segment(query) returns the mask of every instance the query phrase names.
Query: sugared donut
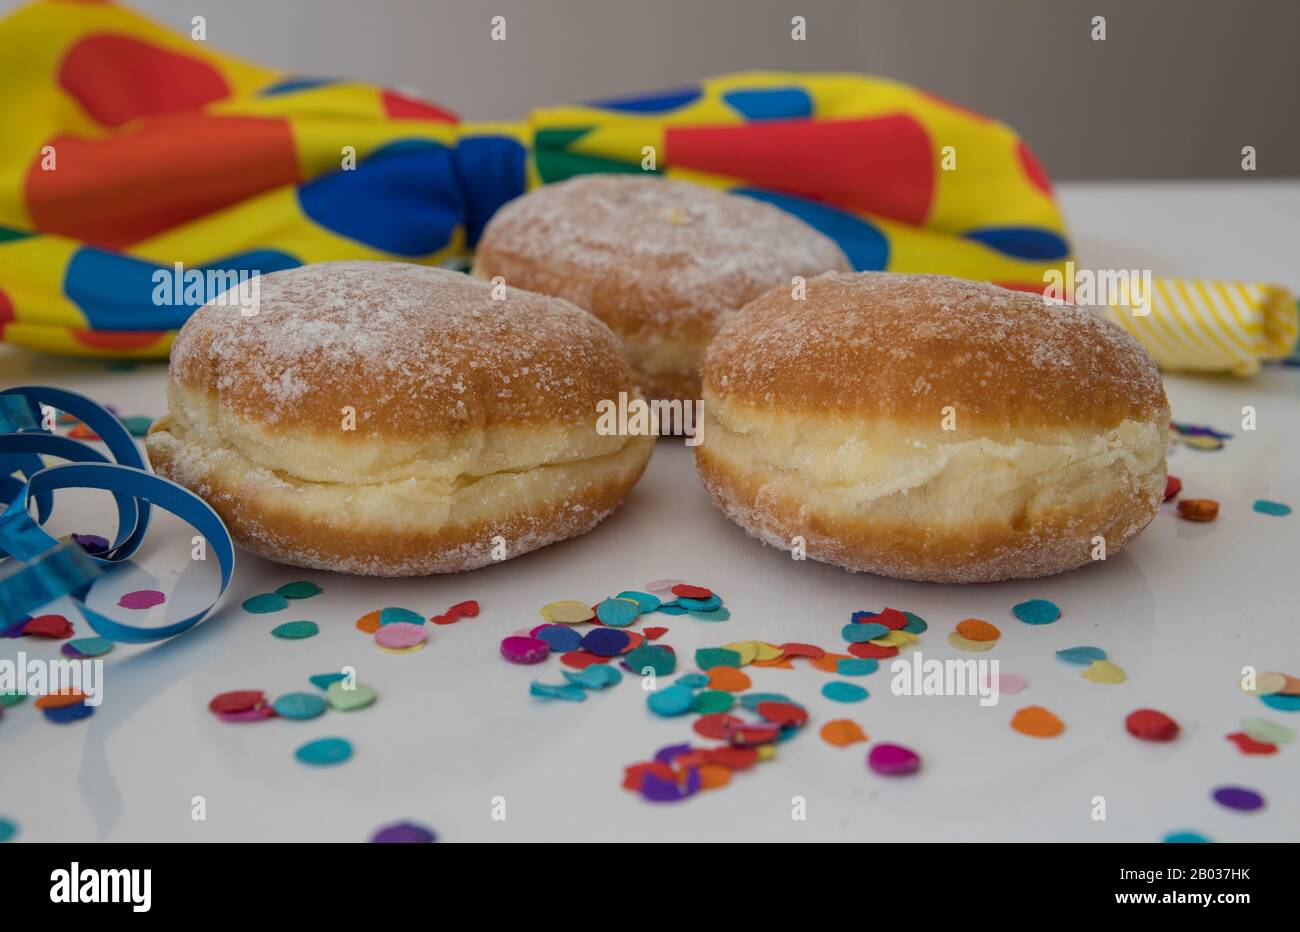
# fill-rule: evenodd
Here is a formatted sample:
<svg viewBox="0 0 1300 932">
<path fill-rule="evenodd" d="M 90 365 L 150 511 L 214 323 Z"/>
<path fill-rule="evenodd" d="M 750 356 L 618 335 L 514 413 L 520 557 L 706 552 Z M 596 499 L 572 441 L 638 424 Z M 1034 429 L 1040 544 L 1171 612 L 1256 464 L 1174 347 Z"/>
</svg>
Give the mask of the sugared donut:
<svg viewBox="0 0 1300 932">
<path fill-rule="evenodd" d="M 775 286 L 790 288 L 792 278 L 852 268 L 835 242 L 788 213 L 757 200 L 690 183 L 645 175 L 593 174 L 545 185 L 505 205 L 490 220 L 476 249 L 475 274 L 490 279 L 501 275 L 509 285 L 561 297 L 597 315 L 620 337 L 640 389 L 651 399 L 698 399 L 700 366 L 707 345 L 726 316 Z"/>
<path fill-rule="evenodd" d="M 611 512 L 638 479 L 651 453 L 651 438 L 598 435 L 596 403 L 633 390 L 630 372 L 614 335 L 594 317 L 562 300 L 510 289 L 494 301 L 491 285 L 459 273 L 399 263 L 341 262 L 312 265 L 261 276 L 255 316 L 215 301 L 199 309 L 182 328 L 171 352 L 167 415 L 155 424 L 146 443 L 154 469 L 203 496 L 225 520 L 238 543 L 267 558 L 295 565 L 377 576 L 403 576 L 469 570 L 586 532 Z"/>
<path fill-rule="evenodd" d="M 704 437 L 696 452 L 698 470 L 717 504 L 746 531 L 770 545 L 853 570 L 921 581 L 970 582 L 1046 576 L 1114 554 L 1151 521 L 1163 496 L 1169 408 L 1155 363 L 1132 336 L 1084 308 L 1048 305 L 1041 297 L 943 276 L 864 273 L 823 275 L 808 282 L 806 301 L 792 301 L 787 289 L 776 289 L 750 304 L 724 326 L 710 348 L 704 371 Z"/>
</svg>

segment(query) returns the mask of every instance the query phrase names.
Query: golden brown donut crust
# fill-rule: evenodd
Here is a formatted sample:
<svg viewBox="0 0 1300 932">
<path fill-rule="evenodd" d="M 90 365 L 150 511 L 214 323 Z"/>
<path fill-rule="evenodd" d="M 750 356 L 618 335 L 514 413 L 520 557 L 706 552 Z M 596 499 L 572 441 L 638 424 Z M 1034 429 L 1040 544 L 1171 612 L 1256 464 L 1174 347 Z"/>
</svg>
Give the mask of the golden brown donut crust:
<svg viewBox="0 0 1300 932">
<path fill-rule="evenodd" d="M 725 326 L 710 349 L 704 375 L 705 441 L 696 451 L 697 468 L 714 501 L 749 534 L 779 549 L 792 550 L 801 538 L 808 557 L 859 571 L 921 581 L 972 582 L 1044 576 L 1089 563 L 1101 537 L 1109 558 L 1152 520 L 1164 492 L 1164 448 L 1170 412 L 1156 367 L 1139 344 L 1119 328 L 1081 308 L 1048 306 L 1040 298 L 970 282 L 937 277 L 863 273 L 813 278 L 803 305 L 776 290 L 755 301 Z M 944 409 L 950 406 L 956 430 L 944 430 Z"/>
<path fill-rule="evenodd" d="M 687 392 L 670 397 L 698 398 L 698 369 L 705 350 L 724 317 L 771 288 L 790 285 L 793 275 L 808 277 L 830 270 L 850 270 L 850 263 L 833 241 L 787 212 L 754 199 L 687 182 L 642 175 L 590 174 L 543 186 L 505 205 L 489 222 L 477 247 L 474 274 L 489 279 L 499 275 L 510 285 L 563 298 L 596 314 L 627 344 L 638 384 L 652 399 L 667 389 Z M 649 348 L 669 343 L 669 360 L 647 361 Z"/>
</svg>

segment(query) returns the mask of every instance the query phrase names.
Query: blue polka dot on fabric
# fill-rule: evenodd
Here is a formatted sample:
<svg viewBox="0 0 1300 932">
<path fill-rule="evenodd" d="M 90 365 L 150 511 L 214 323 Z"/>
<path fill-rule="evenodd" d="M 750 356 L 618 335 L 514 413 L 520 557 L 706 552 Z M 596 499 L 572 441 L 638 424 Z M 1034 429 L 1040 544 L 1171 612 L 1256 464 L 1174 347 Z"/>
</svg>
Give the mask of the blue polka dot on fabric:
<svg viewBox="0 0 1300 932">
<path fill-rule="evenodd" d="M 1066 258 L 1069 254 L 1069 246 L 1063 238 L 1048 230 L 1032 227 L 999 227 L 974 230 L 965 233 L 964 237 L 1011 257 L 1028 260 L 1049 261 Z"/>
<path fill-rule="evenodd" d="M 889 257 L 889 242 L 881 231 L 864 219 L 842 210 L 806 199 L 755 188 L 733 188 L 728 193 L 747 196 L 773 205 L 795 216 L 835 241 L 856 271 L 877 271 L 886 269 Z"/>
<path fill-rule="evenodd" d="M 311 741 L 299 747 L 294 754 L 301 763 L 317 766 L 324 766 L 333 765 L 344 762 L 352 756 L 353 750 L 351 743 L 345 739 L 337 737 L 328 737 Z"/>
<path fill-rule="evenodd" d="M 869 694 L 867 690 L 855 684 L 839 681 L 831 681 L 823 685 L 821 691 L 824 697 L 833 701 L 845 703 L 859 702 L 868 698 Z"/>
<path fill-rule="evenodd" d="M 1061 617 L 1060 609 L 1052 602 L 1042 599 L 1032 599 L 1013 606 L 1012 611 L 1016 618 L 1025 623 L 1033 625 L 1051 624 Z"/>
<path fill-rule="evenodd" d="M 879 639 L 888 634 L 890 629 L 883 624 L 872 622 L 857 624 L 850 623 L 842 628 L 842 638 L 851 643 L 863 643 Z"/>
<path fill-rule="evenodd" d="M 1107 654 L 1103 649 L 1092 646 L 1080 646 L 1056 651 L 1057 658 L 1065 662 L 1077 665 L 1088 666 L 1095 661 L 1103 661 L 1107 659 Z"/>
<path fill-rule="evenodd" d="M 810 117 L 813 112 L 813 102 L 807 91 L 802 88 L 794 86 L 758 89 L 743 89 L 726 92 L 721 96 L 724 102 L 749 120 L 778 119 L 800 119 Z"/>
</svg>

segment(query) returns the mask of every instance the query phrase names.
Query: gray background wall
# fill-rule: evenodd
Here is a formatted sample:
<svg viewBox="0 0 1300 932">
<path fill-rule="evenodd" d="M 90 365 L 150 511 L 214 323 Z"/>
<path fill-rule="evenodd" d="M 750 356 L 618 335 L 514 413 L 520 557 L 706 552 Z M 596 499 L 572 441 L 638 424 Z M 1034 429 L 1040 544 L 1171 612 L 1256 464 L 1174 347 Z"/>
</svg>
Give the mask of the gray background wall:
<svg viewBox="0 0 1300 932">
<path fill-rule="evenodd" d="M 1006 121 L 1021 132 L 1056 179 L 1241 177 L 1241 148 L 1252 144 L 1258 152 L 1258 175 L 1300 176 L 1300 0 L 137 0 L 129 5 L 187 33 L 192 15 L 206 16 L 210 44 L 253 60 L 305 74 L 351 76 L 414 89 L 470 119 L 511 119 L 536 106 L 675 87 L 712 74 L 756 68 L 863 71 L 907 81 Z M 507 18 L 507 41 L 490 42 L 489 19 L 498 14 Z M 790 40 L 790 19 L 798 13 L 808 20 L 807 42 Z M 1089 38 L 1095 15 L 1107 17 L 1107 41 Z M 0 14 L 20 5 L 16 0 L 0 0 Z"/>
</svg>

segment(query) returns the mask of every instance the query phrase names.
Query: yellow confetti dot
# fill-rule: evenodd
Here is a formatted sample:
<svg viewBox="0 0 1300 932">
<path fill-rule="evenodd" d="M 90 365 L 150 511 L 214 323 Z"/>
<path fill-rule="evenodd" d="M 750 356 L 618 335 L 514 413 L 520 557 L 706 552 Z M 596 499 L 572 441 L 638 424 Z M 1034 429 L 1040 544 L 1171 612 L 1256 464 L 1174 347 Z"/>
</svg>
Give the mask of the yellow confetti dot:
<svg viewBox="0 0 1300 932">
<path fill-rule="evenodd" d="M 1081 673 L 1082 677 L 1092 682 L 1103 684 L 1115 684 L 1124 682 L 1127 678 L 1125 672 L 1115 664 L 1108 660 L 1094 660 L 1090 666 Z"/>
<path fill-rule="evenodd" d="M 751 664 L 757 657 L 759 652 L 759 642 L 753 641 L 742 641 L 723 645 L 724 649 L 731 650 L 739 654 L 741 667 Z"/>
<path fill-rule="evenodd" d="M 770 661 L 775 660 L 784 656 L 784 652 L 781 647 L 765 642 L 754 642 L 758 648 L 756 661 Z"/>
<path fill-rule="evenodd" d="M 982 652 L 989 651 L 997 642 L 993 640 L 987 640 L 979 641 L 966 638 L 954 631 L 949 634 L 947 638 L 949 644 L 957 650 L 969 652 Z"/>
<path fill-rule="evenodd" d="M 1244 680 L 1241 687 L 1243 692 L 1254 695 L 1269 695 L 1277 693 L 1284 689 L 1287 683 L 1287 675 L 1276 672 L 1265 672 L 1257 675 L 1254 681 L 1254 689 L 1247 688 Z"/>
<path fill-rule="evenodd" d="M 917 636 L 909 632 L 901 630 L 892 630 L 880 638 L 870 641 L 871 644 L 884 647 L 885 646 L 901 647 L 917 641 Z"/>
<path fill-rule="evenodd" d="M 776 754 L 776 749 L 775 745 L 769 744 L 764 744 L 756 748 L 758 760 L 763 761 L 772 759 Z"/>
<path fill-rule="evenodd" d="M 577 624 L 589 621 L 594 618 L 595 614 L 590 606 L 575 600 L 560 600 L 549 603 L 541 608 L 540 612 L 543 619 L 549 623 L 572 624 Z"/>
</svg>

